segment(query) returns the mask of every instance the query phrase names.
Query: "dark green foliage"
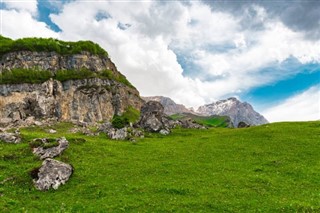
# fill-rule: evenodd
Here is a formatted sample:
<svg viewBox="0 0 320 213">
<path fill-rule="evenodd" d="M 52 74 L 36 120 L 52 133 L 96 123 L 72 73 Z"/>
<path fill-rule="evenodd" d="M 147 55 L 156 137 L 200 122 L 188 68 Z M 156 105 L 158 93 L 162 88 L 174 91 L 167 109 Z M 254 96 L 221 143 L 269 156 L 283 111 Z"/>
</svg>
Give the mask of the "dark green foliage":
<svg viewBox="0 0 320 213">
<path fill-rule="evenodd" d="M 89 70 L 84 68 L 79 70 L 58 70 L 54 76 L 50 71 L 31 69 L 23 69 L 17 68 L 10 70 L 6 70 L 0 73 L 0 84 L 9 84 L 32 83 L 42 83 L 52 78 L 61 81 L 61 82 L 69 80 L 85 79 L 98 77 L 97 78 L 113 80 L 123 84 L 132 88 L 134 88 L 130 82 L 124 76 L 119 73 L 119 75 L 114 75 L 112 71 L 108 70 L 105 70 L 98 73 Z"/>
<path fill-rule="evenodd" d="M 132 88 L 134 88 L 134 86 L 127 80 L 125 76 L 120 73 L 115 74 L 110 70 L 103 70 L 103 71 L 99 73 L 99 77 L 102 78 L 104 78 L 114 80 L 118 82 L 128 86 Z"/>
<path fill-rule="evenodd" d="M 140 111 L 131 106 L 129 106 L 123 114 L 122 116 L 126 118 L 127 118 L 130 123 L 135 123 L 139 120 L 140 116 Z"/>
<path fill-rule="evenodd" d="M 115 115 L 113 119 L 112 120 L 112 126 L 115 128 L 120 129 L 128 125 L 129 123 L 129 122 L 128 118 L 121 116 Z"/>
<path fill-rule="evenodd" d="M 136 123 L 138 120 L 140 116 L 140 112 L 138 110 L 131 106 L 129 106 L 126 110 L 121 116 L 117 115 L 116 114 L 112 120 L 112 126 L 115 128 L 119 129 L 124 127 L 126 126 L 130 124 L 128 123 Z"/>
<path fill-rule="evenodd" d="M 48 80 L 52 77 L 52 74 L 48 71 L 44 71 L 33 69 L 14 69 L 10 71 L 8 70 L 7 70 L 0 74 L 0 84 L 10 84 L 29 83 L 41 83 Z"/>
<path fill-rule="evenodd" d="M 55 74 L 55 79 L 61 81 L 61 82 L 69 80 L 84 79 L 92 78 L 96 77 L 96 74 L 93 72 L 89 70 L 85 69 L 82 69 L 78 70 L 61 70 L 57 71 L 56 76 Z"/>
<path fill-rule="evenodd" d="M 108 56 L 108 53 L 97 44 L 91 41 L 86 41 L 70 42 L 62 41 L 57 39 L 49 38 L 25 38 L 14 40 L 4 37 L 0 35 L 0 57 L 9 52 L 22 51 L 26 51 L 49 52 L 55 52 L 62 55 L 67 55 L 78 54 L 84 51 L 90 52 L 91 54 L 104 56 Z"/>
</svg>

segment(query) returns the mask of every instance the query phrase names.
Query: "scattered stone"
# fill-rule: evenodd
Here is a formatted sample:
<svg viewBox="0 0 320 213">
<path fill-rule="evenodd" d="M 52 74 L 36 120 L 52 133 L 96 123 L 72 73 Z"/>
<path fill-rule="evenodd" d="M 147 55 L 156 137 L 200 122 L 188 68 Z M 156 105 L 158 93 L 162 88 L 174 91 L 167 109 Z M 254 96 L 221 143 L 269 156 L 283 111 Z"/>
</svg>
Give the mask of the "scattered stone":
<svg viewBox="0 0 320 213">
<path fill-rule="evenodd" d="M 1 133 L 0 134 L 0 141 L 3 141 L 7 143 L 12 143 L 16 144 L 21 142 L 21 138 L 19 134 L 14 133 L 10 133 L 5 132 Z"/>
<path fill-rule="evenodd" d="M 193 120 L 191 118 L 187 118 L 189 119 L 180 120 L 181 124 L 181 127 L 191 129 L 204 129 L 207 127 L 204 127 L 204 126 L 197 123 Z"/>
<path fill-rule="evenodd" d="M 42 126 L 43 124 L 43 123 L 39 121 L 35 121 L 34 124 L 37 126 Z"/>
<path fill-rule="evenodd" d="M 107 134 L 110 139 L 117 140 L 123 140 L 127 139 L 128 134 L 127 129 L 126 127 L 125 127 L 121 129 L 117 129 L 113 128 L 108 131 Z"/>
<path fill-rule="evenodd" d="M 4 127 L 5 128 L 11 125 L 13 121 L 11 118 L 1 118 L 0 121 L 0 127 Z"/>
<path fill-rule="evenodd" d="M 165 129 L 162 129 L 162 131 L 161 129 L 159 133 L 163 135 L 167 135 L 170 134 L 170 131 Z"/>
<path fill-rule="evenodd" d="M 240 123 L 239 121 L 238 128 L 245 128 L 250 127 L 250 125 L 242 121 Z"/>
<path fill-rule="evenodd" d="M 52 134 L 58 133 L 57 132 L 57 131 L 53 129 L 49 129 L 48 132 Z"/>
<path fill-rule="evenodd" d="M 68 148 L 69 142 L 65 139 L 67 138 L 64 137 L 56 139 L 59 144 L 59 145 L 54 147 L 48 148 L 44 148 L 41 146 L 34 148 L 33 151 L 34 154 L 40 157 L 41 160 L 48 158 L 52 158 L 57 156 L 61 154 L 64 150 Z M 35 139 L 34 141 L 39 140 L 37 141 L 41 141 L 44 145 L 47 144 L 48 144 L 48 139 L 44 138 L 42 139 Z"/>
<path fill-rule="evenodd" d="M 52 188 L 56 190 L 61 185 L 66 183 L 69 179 L 73 172 L 73 169 L 71 165 L 49 158 L 45 160 L 44 160 L 41 167 L 40 167 L 38 171 L 39 172 L 35 171 L 36 174 L 33 175 L 33 181 L 36 188 L 41 191 L 48 190 Z"/>
<path fill-rule="evenodd" d="M 108 134 L 109 130 L 113 128 L 111 123 L 109 122 L 108 122 L 101 124 L 98 128 L 98 132 L 102 132 Z"/>
</svg>

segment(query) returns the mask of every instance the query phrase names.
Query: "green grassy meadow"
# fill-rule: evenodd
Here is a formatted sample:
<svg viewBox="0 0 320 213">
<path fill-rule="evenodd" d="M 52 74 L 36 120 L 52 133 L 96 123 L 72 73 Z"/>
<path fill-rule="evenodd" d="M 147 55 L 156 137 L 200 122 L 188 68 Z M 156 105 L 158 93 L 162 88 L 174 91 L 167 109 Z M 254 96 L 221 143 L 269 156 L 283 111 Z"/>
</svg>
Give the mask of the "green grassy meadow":
<svg viewBox="0 0 320 213">
<path fill-rule="evenodd" d="M 63 123 L 56 126 L 57 134 L 46 133 L 46 129 L 35 127 L 21 130 L 24 140 L 22 144 L 7 144 L 0 141 L 0 212 L 320 212 L 320 122 L 301 122 L 299 123 L 277 123 L 243 129 L 212 128 L 207 130 L 198 130 L 176 129 L 169 135 L 151 134 L 135 142 L 108 140 L 105 135 L 92 137 L 68 133 L 71 124 Z M 41 161 L 34 157 L 28 143 L 32 138 L 65 136 L 70 142 L 70 146 L 58 159 L 72 164 L 75 170 L 69 182 L 58 189 L 41 192 L 34 188 L 29 174 L 32 169 L 41 165 Z M 78 139 L 84 137 L 86 143 Z"/>
<path fill-rule="evenodd" d="M 230 119 L 226 116 L 219 116 L 215 115 L 209 116 L 203 116 L 197 115 L 190 113 L 178 113 L 180 114 L 175 114 L 170 116 L 172 119 L 177 120 L 181 120 L 190 118 L 199 124 L 203 125 L 207 127 L 228 127 L 229 121 Z"/>
</svg>

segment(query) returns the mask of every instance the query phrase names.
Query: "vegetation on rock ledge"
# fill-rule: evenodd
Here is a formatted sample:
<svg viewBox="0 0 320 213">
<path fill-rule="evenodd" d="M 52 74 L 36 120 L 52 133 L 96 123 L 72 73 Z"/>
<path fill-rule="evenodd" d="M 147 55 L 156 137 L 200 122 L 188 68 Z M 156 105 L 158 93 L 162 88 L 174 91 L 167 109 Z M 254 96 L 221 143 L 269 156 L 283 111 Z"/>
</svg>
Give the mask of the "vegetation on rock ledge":
<svg viewBox="0 0 320 213">
<path fill-rule="evenodd" d="M 108 56 L 107 52 L 97 44 L 91 41 L 86 41 L 70 42 L 62 41 L 57 39 L 49 38 L 25 38 L 14 40 L 0 35 L 0 58 L 5 54 L 10 52 L 21 51 L 44 52 L 55 52 L 62 55 L 66 55 L 79 54 L 83 51 L 86 51 L 92 54 L 97 55 L 104 56 Z"/>
<path fill-rule="evenodd" d="M 54 74 L 49 71 L 33 69 L 25 69 L 15 68 L 17 69 L 7 70 L 0 72 L 0 84 L 10 84 L 33 83 L 42 83 L 52 78 L 56 80 L 62 81 L 72 80 L 92 78 L 96 78 L 113 80 L 133 88 L 135 87 L 127 80 L 125 76 L 121 74 L 117 75 L 113 74 L 113 72 L 109 70 L 105 70 L 101 72 L 96 73 L 86 69 L 74 70 L 59 70 Z"/>
</svg>

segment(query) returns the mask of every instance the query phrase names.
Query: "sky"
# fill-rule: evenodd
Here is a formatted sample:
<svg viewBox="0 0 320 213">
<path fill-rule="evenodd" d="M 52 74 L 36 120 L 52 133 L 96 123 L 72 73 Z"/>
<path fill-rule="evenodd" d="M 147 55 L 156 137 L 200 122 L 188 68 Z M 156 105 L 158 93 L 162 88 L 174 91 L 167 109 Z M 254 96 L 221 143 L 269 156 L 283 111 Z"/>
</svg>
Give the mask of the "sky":
<svg viewBox="0 0 320 213">
<path fill-rule="evenodd" d="M 109 55 L 119 69 L 139 91 L 142 96 L 160 95 L 172 98 L 176 102 L 192 108 L 230 97 L 236 97 L 242 101 L 248 102 L 271 122 L 320 120 L 320 1 L 316 0 L 265 0 L 227 1 L 223 0 L 175 1 L 119 0 L 115 1 L 65 0 L 46 1 L 42 0 L 1 0 L 0 33 L 4 36 L 14 39 L 25 37 L 51 37 L 70 41 L 91 40 L 99 44 L 108 51 Z"/>
</svg>

